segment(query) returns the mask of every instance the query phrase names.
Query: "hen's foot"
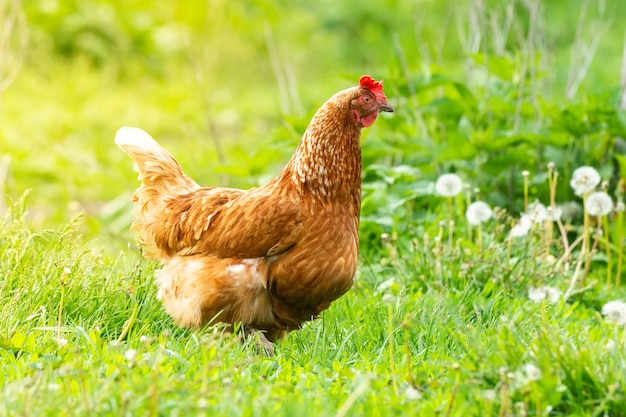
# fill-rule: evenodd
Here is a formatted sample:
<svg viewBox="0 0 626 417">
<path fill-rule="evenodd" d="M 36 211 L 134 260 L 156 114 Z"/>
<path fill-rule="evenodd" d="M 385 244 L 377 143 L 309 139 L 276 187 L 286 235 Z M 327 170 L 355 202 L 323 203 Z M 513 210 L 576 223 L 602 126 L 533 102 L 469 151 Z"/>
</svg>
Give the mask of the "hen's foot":
<svg viewBox="0 0 626 417">
<path fill-rule="evenodd" d="M 249 338 L 253 338 L 256 344 L 256 349 L 258 354 L 264 354 L 269 357 L 274 356 L 274 349 L 273 345 L 266 337 L 264 332 L 250 327 L 244 326 L 243 333 L 244 331 L 244 337 Z"/>
</svg>

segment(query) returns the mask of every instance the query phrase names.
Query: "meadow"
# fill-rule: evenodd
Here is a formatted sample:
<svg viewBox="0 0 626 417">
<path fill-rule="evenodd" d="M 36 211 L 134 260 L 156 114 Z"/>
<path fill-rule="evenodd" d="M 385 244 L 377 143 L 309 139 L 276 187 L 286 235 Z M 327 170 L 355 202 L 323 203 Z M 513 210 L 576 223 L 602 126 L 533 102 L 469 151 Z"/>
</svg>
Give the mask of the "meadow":
<svg viewBox="0 0 626 417">
<path fill-rule="evenodd" d="M 104 1 L 0 0 L 0 405 L 0 416 L 302 416 L 394 416 L 626 416 L 626 296 L 624 204 L 626 169 L 626 11 L 619 0 L 507 0 L 337 2 L 196 0 L 177 3 L 137 0 L 112 4 Z M 176 327 L 157 301 L 153 274 L 158 265 L 142 258 L 129 227 L 135 215 L 129 198 L 138 185 L 131 161 L 112 142 L 121 125 L 142 127 L 170 150 L 197 183 L 239 187 L 257 186 L 275 175 L 289 158 L 316 108 L 335 92 L 354 85 L 363 73 L 382 79 L 395 113 L 382 115 L 363 135 L 363 199 L 360 232 L 361 255 L 355 286 L 317 320 L 288 335 L 268 358 L 218 325 L 194 331 Z"/>
</svg>

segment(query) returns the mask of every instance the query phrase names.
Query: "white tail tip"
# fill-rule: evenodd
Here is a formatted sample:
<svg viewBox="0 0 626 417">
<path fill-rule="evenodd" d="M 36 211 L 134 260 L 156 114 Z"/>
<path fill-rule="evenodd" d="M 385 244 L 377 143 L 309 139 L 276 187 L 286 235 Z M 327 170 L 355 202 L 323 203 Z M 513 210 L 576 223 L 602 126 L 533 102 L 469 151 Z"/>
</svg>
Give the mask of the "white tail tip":
<svg viewBox="0 0 626 417">
<path fill-rule="evenodd" d="M 143 130 L 139 128 L 131 127 L 121 127 L 117 132 L 115 138 L 115 143 L 121 147 L 125 145 L 137 146 L 142 148 L 159 147 L 155 140 L 147 133 Z"/>
</svg>

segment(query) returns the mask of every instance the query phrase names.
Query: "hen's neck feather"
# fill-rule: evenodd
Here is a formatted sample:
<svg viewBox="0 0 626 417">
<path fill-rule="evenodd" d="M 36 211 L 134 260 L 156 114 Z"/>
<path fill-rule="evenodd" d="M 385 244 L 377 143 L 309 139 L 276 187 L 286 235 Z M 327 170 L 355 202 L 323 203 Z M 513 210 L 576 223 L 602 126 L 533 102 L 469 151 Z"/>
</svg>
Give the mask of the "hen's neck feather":
<svg viewBox="0 0 626 417">
<path fill-rule="evenodd" d="M 356 92 L 354 88 L 338 93 L 330 99 L 316 112 L 290 161 L 276 179 L 285 187 L 286 184 L 301 196 L 308 195 L 313 201 L 350 203 L 359 215 L 361 196 L 361 154 L 360 141 L 361 127 L 356 125 L 354 117 L 351 113 L 350 102 Z"/>
</svg>

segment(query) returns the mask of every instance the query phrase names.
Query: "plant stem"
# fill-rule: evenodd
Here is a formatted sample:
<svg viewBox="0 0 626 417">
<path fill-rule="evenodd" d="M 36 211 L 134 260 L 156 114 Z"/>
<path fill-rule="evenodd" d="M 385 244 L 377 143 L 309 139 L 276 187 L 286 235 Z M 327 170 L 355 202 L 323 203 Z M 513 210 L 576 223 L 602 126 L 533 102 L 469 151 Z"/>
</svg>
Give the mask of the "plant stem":
<svg viewBox="0 0 626 417">
<path fill-rule="evenodd" d="M 624 229 L 623 219 L 624 217 L 624 211 L 622 210 L 618 212 L 617 220 L 618 226 L 618 255 L 617 268 L 616 283 L 616 287 L 619 288 L 621 284 L 621 280 L 623 260 L 624 248 L 624 235 L 623 237 Z"/>
<path fill-rule="evenodd" d="M 610 243 L 609 236 L 609 231 L 610 233 L 608 222 L 608 216 L 607 215 L 598 218 L 598 224 L 601 224 L 604 230 L 604 242 L 607 259 L 607 286 L 612 285 L 612 263 Z"/>
</svg>

